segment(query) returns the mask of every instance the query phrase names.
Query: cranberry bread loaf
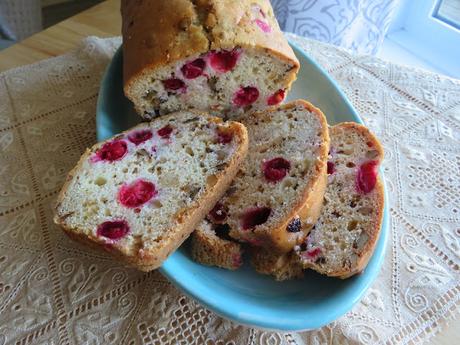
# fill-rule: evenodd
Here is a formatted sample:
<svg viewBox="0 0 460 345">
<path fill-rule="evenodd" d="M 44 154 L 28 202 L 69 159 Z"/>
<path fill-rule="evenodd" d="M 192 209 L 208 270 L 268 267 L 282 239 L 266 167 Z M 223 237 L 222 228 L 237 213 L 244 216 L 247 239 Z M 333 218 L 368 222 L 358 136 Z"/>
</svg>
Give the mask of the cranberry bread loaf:
<svg viewBox="0 0 460 345">
<path fill-rule="evenodd" d="M 229 237 L 229 225 L 220 223 L 215 223 L 208 220 L 211 216 L 213 219 L 222 217 L 218 202 L 217 206 L 210 212 L 206 220 L 202 221 L 195 231 L 191 234 L 191 250 L 192 258 L 197 262 L 207 265 L 216 266 L 227 269 L 232 270 L 238 269 L 243 264 L 242 253 L 243 253 L 242 246 Z"/>
<path fill-rule="evenodd" d="M 213 210 L 214 216 L 208 216 L 208 221 L 214 226 L 219 225 L 228 228 L 229 236 L 241 242 L 246 242 L 252 245 L 266 247 L 280 253 L 291 251 L 296 244 L 300 244 L 319 216 L 327 178 L 326 173 L 327 154 L 329 147 L 328 129 L 324 115 L 316 108 L 307 102 L 299 100 L 274 109 L 256 113 L 244 119 L 250 137 L 248 155 L 237 176 L 223 197 Z M 198 236 L 203 238 L 206 234 L 198 228 Z"/>
<path fill-rule="evenodd" d="M 123 46 L 124 90 L 127 97 L 133 102 L 138 113 L 146 119 L 182 109 L 200 109 L 219 116 L 236 115 L 252 109 L 259 109 L 281 103 L 295 78 L 299 67 L 298 61 L 278 25 L 269 0 L 147 0 L 141 1 L 121 0 Z"/>
<path fill-rule="evenodd" d="M 152 122 L 139 125 L 87 150 L 69 176 L 59 196 L 55 212 L 55 221 L 73 238 L 109 251 L 122 260 L 144 271 L 156 268 L 185 240 L 228 188 L 246 154 L 248 141 L 246 128 L 238 122 L 223 123 L 221 119 L 195 112 L 186 111 L 159 118 Z"/>
<path fill-rule="evenodd" d="M 328 163 L 328 184 L 324 200 L 323 210 L 320 218 L 308 236 L 305 242 L 295 248 L 303 268 L 311 268 L 323 274 L 336 277 L 347 278 L 363 270 L 373 252 L 379 236 L 383 214 L 384 202 L 384 192 L 382 183 L 378 175 L 378 168 L 383 158 L 383 150 L 377 139 L 363 126 L 353 123 L 343 123 L 330 128 L 331 140 L 330 159 Z"/>
</svg>

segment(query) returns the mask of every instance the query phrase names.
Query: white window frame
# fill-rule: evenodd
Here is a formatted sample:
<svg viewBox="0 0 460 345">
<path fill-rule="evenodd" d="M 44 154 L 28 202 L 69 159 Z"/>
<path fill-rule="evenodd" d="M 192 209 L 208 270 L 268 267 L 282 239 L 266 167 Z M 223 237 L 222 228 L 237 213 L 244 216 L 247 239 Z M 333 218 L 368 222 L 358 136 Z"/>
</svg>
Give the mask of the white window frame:
<svg viewBox="0 0 460 345">
<path fill-rule="evenodd" d="M 402 47 L 425 62 L 431 65 L 436 69 L 448 75 L 458 78 L 460 78 L 460 30 L 433 16 L 441 0 L 403 0 L 397 17 L 387 33 L 386 39 Z"/>
</svg>

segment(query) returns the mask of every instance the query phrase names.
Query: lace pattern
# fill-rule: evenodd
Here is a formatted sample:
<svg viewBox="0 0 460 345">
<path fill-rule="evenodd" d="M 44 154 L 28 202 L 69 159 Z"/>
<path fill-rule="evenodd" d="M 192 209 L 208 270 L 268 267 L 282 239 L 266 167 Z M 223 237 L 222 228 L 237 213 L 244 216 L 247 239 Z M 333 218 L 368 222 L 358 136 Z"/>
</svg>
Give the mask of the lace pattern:
<svg viewBox="0 0 460 345">
<path fill-rule="evenodd" d="M 272 333 L 236 325 L 217 316 L 181 294 L 157 272 L 145 274 L 115 264 L 106 256 L 71 241 L 53 224 L 51 208 L 67 172 L 72 168 L 85 148 L 96 142 L 94 115 L 99 84 L 104 69 L 120 42 L 120 38 L 110 39 L 87 38 L 78 51 L 0 74 L 0 296 L 0 344 L 175 344 L 182 343 L 215 345 L 234 344 L 402 344 L 419 343 L 434 334 L 444 321 L 456 315 L 460 301 L 460 81 L 414 69 L 395 65 L 367 56 L 353 56 L 333 46 L 288 35 L 319 62 L 338 82 L 370 128 L 379 136 L 386 150 L 384 169 L 390 198 L 391 234 L 384 265 L 378 278 L 359 304 L 342 318 L 318 330 L 301 333 Z"/>
</svg>

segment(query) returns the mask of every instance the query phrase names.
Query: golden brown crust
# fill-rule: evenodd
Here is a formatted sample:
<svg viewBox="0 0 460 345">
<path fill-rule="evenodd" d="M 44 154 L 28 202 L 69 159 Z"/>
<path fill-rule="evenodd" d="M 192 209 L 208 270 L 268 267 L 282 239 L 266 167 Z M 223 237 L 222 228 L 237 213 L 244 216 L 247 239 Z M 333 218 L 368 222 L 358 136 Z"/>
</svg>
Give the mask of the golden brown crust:
<svg viewBox="0 0 460 345">
<path fill-rule="evenodd" d="M 143 271 L 149 271 L 159 267 L 165 259 L 183 243 L 203 218 L 207 215 L 214 205 L 222 196 L 231 183 L 246 155 L 248 144 L 248 137 L 246 129 L 243 125 L 237 122 L 230 122 L 229 125 L 238 141 L 238 150 L 233 157 L 224 170 L 220 171 L 216 177 L 215 184 L 206 188 L 201 198 L 191 207 L 187 210 L 183 210 L 176 214 L 177 226 L 173 235 L 162 241 L 155 246 L 151 246 L 145 249 L 139 248 L 129 249 L 122 246 L 108 245 L 101 239 L 90 235 L 86 235 L 77 229 L 69 228 L 65 222 L 65 215 L 59 214 L 59 206 L 63 199 L 73 177 L 83 163 L 89 156 L 91 152 L 88 148 L 80 159 L 75 168 L 70 171 L 67 177 L 66 181 L 57 198 L 55 209 L 54 222 L 58 225 L 72 238 L 78 241 L 89 245 L 94 248 L 102 249 L 111 253 L 118 259 Z M 125 134 L 137 127 L 141 127 L 141 124 L 120 134 Z M 101 146 L 105 143 L 103 142 L 94 146 L 95 149 Z M 212 121 L 223 122 L 218 118 L 212 118 Z M 172 114 L 167 117 L 172 117 L 177 116 L 176 114 Z M 204 114 L 199 112 L 193 112 L 204 116 Z"/>
<path fill-rule="evenodd" d="M 198 2 L 204 3 L 204 6 L 199 6 L 199 11 L 205 11 L 209 8 L 206 30 L 210 32 L 211 36 L 211 49 L 221 49 L 231 48 L 238 45 L 244 47 L 257 47 L 269 50 L 279 58 L 288 61 L 298 68 L 299 62 L 280 29 L 269 0 L 242 0 L 238 1 L 230 0 L 203 0 Z M 266 15 L 265 19 L 271 27 L 272 31 L 269 36 L 252 23 L 249 15 L 252 4 L 257 4 Z"/>
<path fill-rule="evenodd" d="M 193 3 L 189 0 L 156 0 L 152 1 L 122 0 L 121 4 L 124 71 L 125 91 L 129 91 L 129 86 L 137 76 L 145 73 L 147 69 L 153 69 L 188 56 L 206 52 L 209 48 L 209 43 L 203 28 L 197 16 Z"/>
<path fill-rule="evenodd" d="M 289 104 L 290 107 L 303 106 L 315 115 L 321 124 L 322 129 L 321 134 L 323 140 L 318 152 L 318 157 L 315 163 L 314 168 L 316 172 L 310 179 L 308 184 L 298 198 L 296 204 L 292 205 L 290 213 L 269 232 L 260 232 L 261 237 L 265 237 L 263 243 L 269 243 L 269 248 L 278 253 L 285 253 L 293 249 L 295 245 L 300 243 L 308 234 L 311 228 L 316 222 L 320 215 L 327 182 L 327 163 L 330 141 L 328 127 L 326 119 L 321 110 L 315 107 L 309 102 L 302 100 L 296 100 Z M 300 238 L 297 234 L 286 231 L 286 227 L 292 219 L 299 217 L 304 225 L 302 229 L 304 236 Z"/>
<path fill-rule="evenodd" d="M 131 86 L 142 75 L 147 74 L 157 68 L 186 58 L 193 55 L 199 55 L 210 50 L 229 49 L 238 46 L 249 48 L 263 49 L 270 52 L 280 59 L 292 64 L 293 68 L 286 77 L 288 86 L 295 80 L 299 65 L 297 58 L 283 35 L 276 20 L 269 0 L 153 0 L 149 1 L 131 0 L 122 0 L 121 5 L 123 45 L 124 91 L 129 96 L 131 92 Z M 269 40 L 266 34 L 251 22 L 249 18 L 252 4 L 258 4 L 266 15 L 266 19 L 272 28 Z"/>
<path fill-rule="evenodd" d="M 231 270 L 238 269 L 242 264 L 242 246 L 238 243 L 220 238 L 210 231 L 206 231 L 200 228 L 200 225 L 193 233 L 191 236 L 191 253 L 192 257 L 195 261 L 206 265 L 215 266 Z"/>
</svg>

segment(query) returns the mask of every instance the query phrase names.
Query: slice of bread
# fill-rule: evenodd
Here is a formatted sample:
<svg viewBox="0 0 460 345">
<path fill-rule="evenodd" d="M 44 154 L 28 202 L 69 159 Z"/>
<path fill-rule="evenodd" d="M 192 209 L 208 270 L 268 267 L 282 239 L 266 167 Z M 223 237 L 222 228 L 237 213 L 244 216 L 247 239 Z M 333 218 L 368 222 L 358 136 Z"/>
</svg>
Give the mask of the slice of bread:
<svg viewBox="0 0 460 345">
<path fill-rule="evenodd" d="M 59 196 L 55 212 L 55 221 L 73 238 L 113 253 L 122 260 L 144 271 L 148 271 L 158 267 L 190 234 L 228 188 L 247 152 L 248 138 L 244 125 L 236 122 L 224 122 L 220 119 L 196 112 L 185 111 L 159 118 L 150 123 L 143 123 L 87 150 L 83 155 L 75 168 L 71 171 Z"/>
<path fill-rule="evenodd" d="M 228 234 L 229 229 L 227 224 L 214 224 L 207 220 L 203 220 L 191 236 L 191 252 L 193 260 L 202 264 L 219 267 L 231 270 L 239 269 L 243 262 L 242 254 L 243 254 L 242 246 L 230 238 Z M 210 212 L 212 215 L 213 211 Z"/>
<path fill-rule="evenodd" d="M 319 215 L 326 181 L 326 166 L 325 161 L 329 145 L 327 126 L 321 112 L 305 101 L 296 101 L 274 110 L 257 113 L 252 117 L 244 120 L 247 125 L 250 138 L 250 152 L 239 174 L 225 194 L 192 235 L 192 245 L 191 250 L 193 259 L 200 263 L 232 269 L 238 268 L 241 264 L 241 245 L 231 240 L 232 235 L 240 241 L 258 245 L 262 244 L 276 247 L 275 253 L 289 251 L 296 243 L 300 244 Z M 241 230 L 241 218 L 247 210 L 268 207 L 275 209 L 277 218 L 267 215 L 267 224 L 256 225 L 254 229 Z M 300 275 L 301 270 L 289 270 L 278 273 L 278 280 L 287 279 Z M 281 164 L 270 168 L 268 163 L 282 156 L 288 162 L 286 168 Z M 260 270 L 267 274 L 271 264 L 261 260 Z M 278 267 L 284 266 L 285 259 L 281 262 L 272 265 Z M 311 153 L 310 159 L 304 159 L 305 152 Z M 255 252 L 267 253 L 259 247 Z M 305 138 L 310 138 L 309 144 L 305 146 Z M 277 162 L 284 163 L 279 158 Z"/>
<path fill-rule="evenodd" d="M 383 148 L 377 139 L 366 127 L 353 123 L 341 123 L 331 128 L 331 143 L 330 156 L 328 164 L 328 184 L 324 200 L 323 210 L 320 218 L 304 243 L 296 247 L 296 251 L 303 267 L 313 269 L 322 274 L 342 278 L 347 278 L 362 271 L 367 264 L 373 252 L 379 236 L 382 222 L 384 203 L 384 192 L 383 185 L 378 175 L 378 169 L 383 159 Z"/>
<path fill-rule="evenodd" d="M 125 95 L 133 102 L 138 113 L 147 119 L 179 110 L 190 109 L 200 109 L 219 116 L 234 116 L 280 104 L 287 93 L 299 70 L 299 62 L 279 27 L 269 0 L 193 0 L 169 0 L 141 1 L 123 0 L 121 4 L 122 17 L 124 88 Z"/>
<path fill-rule="evenodd" d="M 297 244 L 301 243 L 319 216 L 327 178 L 326 173 L 327 153 L 329 149 L 329 141 L 327 125 L 323 114 L 316 108 L 307 102 L 299 100 L 274 109 L 258 113 L 244 119 L 250 138 L 248 156 L 232 184 L 219 203 L 223 216 L 214 224 L 221 224 L 229 228 L 229 235 L 238 241 L 269 248 L 279 253 L 288 252 Z M 197 236 L 204 237 L 204 231 Z"/>
<path fill-rule="evenodd" d="M 376 174 L 378 166 L 383 158 L 383 150 L 377 139 L 363 126 L 353 123 L 342 123 L 330 128 L 331 144 L 330 159 L 328 165 L 329 180 L 325 196 L 325 205 L 317 223 L 308 236 L 305 242 L 295 248 L 295 252 L 282 255 L 258 249 L 251 251 L 251 262 L 255 269 L 260 273 L 274 276 L 278 280 L 292 279 L 299 276 L 298 270 L 310 268 L 326 275 L 343 278 L 347 278 L 363 270 L 372 254 L 380 232 L 383 210 L 383 186 Z M 360 167 L 370 161 L 375 162 L 367 173 L 360 172 Z"/>
</svg>

